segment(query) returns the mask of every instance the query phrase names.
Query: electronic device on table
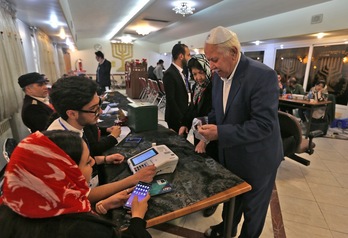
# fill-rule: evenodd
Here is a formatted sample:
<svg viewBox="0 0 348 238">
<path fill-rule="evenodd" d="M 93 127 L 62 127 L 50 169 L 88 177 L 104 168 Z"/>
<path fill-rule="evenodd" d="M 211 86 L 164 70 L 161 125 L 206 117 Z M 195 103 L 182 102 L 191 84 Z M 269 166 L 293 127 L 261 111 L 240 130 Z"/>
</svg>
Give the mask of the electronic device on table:
<svg viewBox="0 0 348 238">
<path fill-rule="evenodd" d="M 160 179 L 153 181 L 151 184 L 151 188 L 149 192 L 152 198 L 153 195 L 154 196 L 170 192 L 173 190 L 172 184 L 170 183 L 165 179 Z"/>
<path fill-rule="evenodd" d="M 178 156 L 173 152 L 165 145 L 156 145 L 128 159 L 127 162 L 132 172 L 135 173 L 140 170 L 140 169 L 150 165 L 156 165 L 156 175 L 170 173 L 174 172 L 178 162 Z"/>
<path fill-rule="evenodd" d="M 132 192 L 131 195 L 127 201 L 124 206 L 124 208 L 129 209 L 131 209 L 132 203 L 135 196 L 138 196 L 138 201 L 140 201 L 144 199 L 148 193 L 151 187 L 151 184 L 149 183 L 141 182 L 140 180 Z"/>
</svg>

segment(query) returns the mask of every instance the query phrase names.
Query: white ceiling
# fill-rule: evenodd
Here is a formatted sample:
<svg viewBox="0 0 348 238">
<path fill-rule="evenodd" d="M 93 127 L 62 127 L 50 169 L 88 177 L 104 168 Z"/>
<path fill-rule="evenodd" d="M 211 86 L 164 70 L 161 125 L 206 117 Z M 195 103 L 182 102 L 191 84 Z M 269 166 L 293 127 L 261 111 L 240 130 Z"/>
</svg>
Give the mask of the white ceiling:
<svg viewBox="0 0 348 238">
<path fill-rule="evenodd" d="M 55 12 L 58 18 L 67 32 L 72 32 L 78 47 L 79 41 L 92 38 L 107 38 L 109 40 L 117 38 L 125 33 L 131 34 L 133 36 L 153 43 L 160 44 L 171 41 L 206 32 L 218 25 L 225 26 L 230 26 L 263 18 L 286 12 L 291 11 L 326 2 L 332 0 L 212 0 L 190 0 L 196 9 L 193 15 L 189 15 L 185 17 L 175 14 L 172 10 L 174 1 L 164 0 L 150 0 L 141 11 L 130 20 L 118 33 L 114 33 L 113 30 L 117 24 L 121 22 L 131 11 L 138 0 L 22 0 L 12 0 L 16 6 L 18 18 L 29 25 L 34 26 L 41 29 L 52 38 L 54 42 L 63 43 L 58 37 L 59 30 L 51 28 L 48 23 L 51 12 Z M 138 35 L 130 28 L 140 22 L 145 23 L 161 29 L 144 37 Z M 153 19 L 150 21 L 144 21 L 144 19 Z"/>
</svg>

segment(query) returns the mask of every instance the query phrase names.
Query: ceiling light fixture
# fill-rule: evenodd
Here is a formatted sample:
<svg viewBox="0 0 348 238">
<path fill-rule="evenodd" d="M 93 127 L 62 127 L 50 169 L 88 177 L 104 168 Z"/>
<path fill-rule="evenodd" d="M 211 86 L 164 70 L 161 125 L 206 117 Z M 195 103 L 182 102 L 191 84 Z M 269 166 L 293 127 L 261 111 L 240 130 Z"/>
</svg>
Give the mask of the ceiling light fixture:
<svg viewBox="0 0 348 238">
<path fill-rule="evenodd" d="M 317 34 L 317 38 L 320 39 L 322 39 L 325 35 L 325 33 L 321 32 Z"/>
<path fill-rule="evenodd" d="M 59 35 L 60 38 L 64 40 L 66 38 L 66 34 L 64 29 L 65 28 L 61 27 Z"/>
<path fill-rule="evenodd" d="M 58 26 L 58 19 L 56 15 L 55 14 L 51 14 L 50 19 L 50 21 L 49 21 L 52 28 L 57 28 Z"/>
<path fill-rule="evenodd" d="M 182 3 L 178 3 L 180 4 L 176 6 L 171 10 L 175 11 L 176 14 L 180 14 L 184 17 L 189 14 L 193 14 L 193 12 L 195 9 L 194 7 L 193 9 L 190 5 L 189 6 L 187 2 L 180 2 Z"/>
<path fill-rule="evenodd" d="M 144 26 L 138 26 L 135 30 L 139 35 L 143 35 L 143 36 L 147 35 L 152 32 L 155 31 L 156 31 L 156 29 L 150 26 L 146 26 L 142 25 Z"/>
</svg>

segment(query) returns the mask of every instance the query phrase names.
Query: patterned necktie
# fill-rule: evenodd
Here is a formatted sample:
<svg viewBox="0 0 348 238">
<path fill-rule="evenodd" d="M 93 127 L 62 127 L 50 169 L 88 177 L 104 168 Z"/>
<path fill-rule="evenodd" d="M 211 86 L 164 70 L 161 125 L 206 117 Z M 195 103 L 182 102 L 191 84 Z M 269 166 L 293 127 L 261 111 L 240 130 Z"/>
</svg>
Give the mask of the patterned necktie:
<svg viewBox="0 0 348 238">
<path fill-rule="evenodd" d="M 185 85 L 186 83 L 186 88 L 189 93 L 191 92 L 190 83 L 189 83 L 187 75 L 186 76 L 183 70 L 182 73 L 184 75 Z"/>
</svg>

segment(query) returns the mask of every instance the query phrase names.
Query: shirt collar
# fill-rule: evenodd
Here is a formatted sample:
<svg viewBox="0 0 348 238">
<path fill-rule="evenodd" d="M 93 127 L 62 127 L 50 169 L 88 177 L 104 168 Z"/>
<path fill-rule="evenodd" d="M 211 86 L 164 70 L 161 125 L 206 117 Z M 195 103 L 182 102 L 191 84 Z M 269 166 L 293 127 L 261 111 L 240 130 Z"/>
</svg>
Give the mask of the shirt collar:
<svg viewBox="0 0 348 238">
<path fill-rule="evenodd" d="M 181 74 L 183 74 L 182 71 L 183 73 L 183 68 L 182 68 L 173 62 L 172 63 L 178 70 Z"/>
<path fill-rule="evenodd" d="M 84 133 L 83 129 L 81 130 L 78 129 L 70 125 L 67 121 L 60 117 L 58 119 L 59 124 L 61 125 L 62 129 L 72 131 L 79 133 L 81 138 L 83 137 L 83 133 Z"/>
<path fill-rule="evenodd" d="M 49 103 L 49 98 L 48 97 L 42 98 L 44 97 L 38 97 L 30 96 L 33 98 L 44 103 L 48 105 Z"/>
<path fill-rule="evenodd" d="M 227 78 L 222 78 L 221 76 L 221 79 L 225 82 L 231 82 L 232 79 L 235 73 L 240 61 L 241 57 L 241 53 L 239 53 L 237 62 L 235 67 L 233 71 L 229 77 Z"/>
</svg>

